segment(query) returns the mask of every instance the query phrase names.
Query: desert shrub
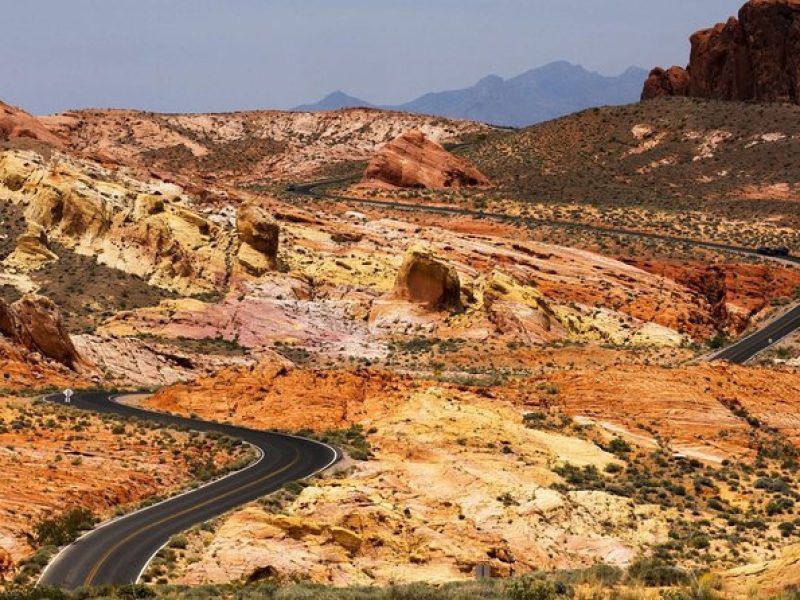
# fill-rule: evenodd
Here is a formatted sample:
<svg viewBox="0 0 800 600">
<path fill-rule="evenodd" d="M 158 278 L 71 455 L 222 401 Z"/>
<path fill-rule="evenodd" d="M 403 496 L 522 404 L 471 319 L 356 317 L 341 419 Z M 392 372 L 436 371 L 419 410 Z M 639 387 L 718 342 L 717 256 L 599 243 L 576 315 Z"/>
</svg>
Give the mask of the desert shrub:
<svg viewBox="0 0 800 600">
<path fill-rule="evenodd" d="M 34 588 L 10 590 L 0 593 L 0 600 L 68 600 L 72 597 L 59 588 L 47 587 L 32 587 Z"/>
<path fill-rule="evenodd" d="M 632 450 L 631 446 L 624 440 L 620 438 L 614 438 L 608 445 L 608 451 L 618 456 L 625 455 L 631 452 Z"/>
<path fill-rule="evenodd" d="M 554 582 L 533 576 L 527 576 L 511 581 L 507 587 L 507 595 L 510 600 L 553 600 L 562 596 L 566 596 L 569 591 L 568 587 L 564 584 L 559 582 Z"/>
<path fill-rule="evenodd" d="M 95 523 L 95 519 L 91 511 L 82 507 L 74 507 L 57 516 L 43 519 L 34 525 L 33 541 L 37 547 L 48 546 L 61 546 L 71 543 L 80 535 L 81 531 L 91 528 Z"/>
<path fill-rule="evenodd" d="M 769 502 L 766 507 L 766 511 L 769 516 L 772 516 L 786 512 L 790 512 L 794 506 L 794 502 L 792 499 L 784 497 L 780 497 Z"/>
<path fill-rule="evenodd" d="M 186 536 L 181 534 L 176 535 L 170 540 L 169 545 L 170 548 L 179 549 L 186 549 L 188 545 L 188 540 Z"/>
<path fill-rule="evenodd" d="M 628 572 L 628 577 L 632 580 L 648 587 L 662 587 L 684 585 L 687 583 L 689 578 L 687 573 L 681 569 L 661 559 L 655 558 L 640 558 L 630 565 Z"/>
<path fill-rule="evenodd" d="M 345 450 L 352 459 L 363 461 L 369 460 L 373 456 L 371 446 L 361 426 L 359 425 L 354 425 L 349 428 L 341 430 L 330 430 L 317 435 L 312 432 L 300 432 L 301 434 Z"/>
<path fill-rule="evenodd" d="M 567 463 L 562 466 L 555 467 L 553 471 L 564 479 L 571 486 L 581 489 L 604 489 L 604 481 L 596 466 L 592 465 L 586 465 L 581 468 L 570 463 Z"/>
<path fill-rule="evenodd" d="M 779 477 L 770 478 L 762 477 L 757 479 L 754 485 L 756 489 L 766 490 L 772 492 L 788 493 L 790 490 L 789 484 L 783 478 Z"/>
<path fill-rule="evenodd" d="M 573 585 L 588 584 L 609 587 L 618 584 L 622 579 L 624 574 L 623 570 L 618 567 L 606 564 L 598 564 L 585 569 L 564 572 L 560 574 L 560 578 L 566 583 Z"/>
<path fill-rule="evenodd" d="M 726 346 L 729 342 L 727 337 L 722 333 L 717 333 L 714 337 L 709 340 L 708 343 L 709 348 L 713 350 L 720 349 Z"/>
</svg>

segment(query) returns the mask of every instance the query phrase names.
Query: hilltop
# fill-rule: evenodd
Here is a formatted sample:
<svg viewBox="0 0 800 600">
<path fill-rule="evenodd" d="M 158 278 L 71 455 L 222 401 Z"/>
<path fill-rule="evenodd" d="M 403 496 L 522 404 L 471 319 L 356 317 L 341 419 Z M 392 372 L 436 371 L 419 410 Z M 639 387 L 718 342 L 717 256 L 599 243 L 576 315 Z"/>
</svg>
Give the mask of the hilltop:
<svg viewBox="0 0 800 600">
<path fill-rule="evenodd" d="M 780 216 L 786 222 L 797 222 L 796 201 L 800 179 L 800 165 L 788 158 L 800 152 L 800 107 L 782 104 L 731 104 L 726 102 L 683 98 L 665 98 L 626 106 L 592 109 L 512 133 L 496 133 L 466 149 L 463 153 L 506 193 L 524 200 L 583 202 L 607 205 L 648 205 L 678 210 L 703 208 L 736 216 Z"/>
</svg>

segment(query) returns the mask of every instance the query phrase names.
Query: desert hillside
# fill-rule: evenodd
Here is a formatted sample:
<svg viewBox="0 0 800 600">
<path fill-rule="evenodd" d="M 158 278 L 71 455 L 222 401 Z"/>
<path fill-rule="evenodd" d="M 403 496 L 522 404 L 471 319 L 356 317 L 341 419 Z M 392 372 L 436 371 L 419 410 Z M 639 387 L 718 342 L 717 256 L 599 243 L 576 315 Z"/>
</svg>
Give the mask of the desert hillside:
<svg viewBox="0 0 800 600">
<path fill-rule="evenodd" d="M 771 218 L 797 226 L 797 183 L 800 174 L 789 157 L 797 153 L 799 108 L 783 104 L 731 104 L 720 101 L 666 98 L 623 107 L 595 109 L 510 134 L 492 134 L 487 141 L 471 146 L 463 152 L 510 196 L 532 201 L 557 201 L 631 205 L 644 204 L 674 210 L 698 208 L 732 217 Z"/>
<path fill-rule="evenodd" d="M 418 129 L 442 143 L 459 142 L 492 128 L 478 123 L 371 109 L 346 109 L 329 113 L 253 112 L 177 115 L 148 113 L 129 110 L 84 110 L 43 118 L 42 122 L 49 128 L 69 139 L 71 149 L 93 158 L 141 167 L 148 170 L 192 176 L 198 185 L 218 181 L 226 184 L 249 185 L 280 181 L 303 181 L 323 178 L 336 173 L 338 168 L 369 159 L 378 147 L 410 129 Z"/>
</svg>

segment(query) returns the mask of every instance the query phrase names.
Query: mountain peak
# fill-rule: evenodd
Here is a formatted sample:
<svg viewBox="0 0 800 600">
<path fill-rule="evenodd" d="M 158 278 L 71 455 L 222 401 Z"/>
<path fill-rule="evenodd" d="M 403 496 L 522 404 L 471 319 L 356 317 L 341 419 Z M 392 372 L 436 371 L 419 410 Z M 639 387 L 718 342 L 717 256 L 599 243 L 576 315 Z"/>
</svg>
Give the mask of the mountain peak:
<svg viewBox="0 0 800 600">
<path fill-rule="evenodd" d="M 504 126 L 527 126 L 592 107 L 613 104 L 626 104 L 638 101 L 642 84 L 647 74 L 637 67 L 631 67 L 618 77 L 609 77 L 588 70 L 583 66 L 560 60 L 541 66 L 509 79 L 493 74 L 483 77 L 473 86 L 465 89 L 428 93 L 410 102 L 399 105 L 379 107 L 408 112 L 479 121 Z M 295 107 L 295 111 L 329 111 L 355 107 L 374 107 L 376 106 L 338 90 L 329 94 L 318 103 Z"/>
<path fill-rule="evenodd" d="M 346 108 L 367 107 L 372 107 L 373 105 L 361 99 L 351 96 L 340 90 L 337 90 L 325 96 L 325 97 L 317 103 L 301 105 L 292 109 L 293 111 L 302 112 L 332 111 Z"/>
<path fill-rule="evenodd" d="M 491 74 L 479 80 L 475 87 L 478 88 L 492 88 L 501 86 L 504 82 L 503 78 L 495 74 Z"/>
<path fill-rule="evenodd" d="M 349 100 L 355 98 L 340 90 L 335 90 L 337 91 L 332 92 L 326 96 L 325 96 L 324 100 Z"/>
</svg>

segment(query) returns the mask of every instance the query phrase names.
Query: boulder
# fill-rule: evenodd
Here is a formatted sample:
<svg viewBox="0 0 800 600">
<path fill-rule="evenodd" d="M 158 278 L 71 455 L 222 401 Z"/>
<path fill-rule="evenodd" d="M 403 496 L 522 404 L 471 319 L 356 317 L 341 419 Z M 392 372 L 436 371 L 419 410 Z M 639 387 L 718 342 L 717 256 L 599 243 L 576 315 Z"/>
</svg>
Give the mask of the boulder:
<svg viewBox="0 0 800 600">
<path fill-rule="evenodd" d="M 290 537 L 294 539 L 301 539 L 307 536 L 315 536 L 320 535 L 323 531 L 322 526 L 314 521 L 300 517 L 285 515 L 277 515 L 268 519 L 269 524 L 282 530 Z"/>
<path fill-rule="evenodd" d="M 690 84 L 690 80 L 689 73 L 682 67 L 674 66 L 666 70 L 659 67 L 652 70 L 645 84 L 642 99 L 649 99 L 666 96 L 684 96 L 688 95 Z"/>
<path fill-rule="evenodd" d="M 377 187 L 441 189 L 469 187 L 483 187 L 491 185 L 489 179 L 464 159 L 454 155 L 419 131 L 413 130 L 402 135 L 384 146 L 369 163 L 362 181 L 362 185 Z"/>
<path fill-rule="evenodd" d="M 82 362 L 65 328 L 60 312 L 54 303 L 48 298 L 34 294 L 27 294 L 6 309 L 6 313 L 12 313 L 11 322 L 16 324 L 17 331 L 12 340 L 40 353 L 69 367 L 74 369 Z M 8 319 L 5 324 L 8 329 Z"/>
<path fill-rule="evenodd" d="M 237 217 L 237 229 L 240 241 L 240 245 L 237 257 L 243 268 L 252 275 L 258 276 L 277 267 L 280 228 L 276 221 L 261 208 L 252 204 L 247 204 L 240 207 Z"/>
<path fill-rule="evenodd" d="M 778 102 L 800 103 L 800 0 L 750 0 L 739 11 L 738 19 L 734 17 L 709 29 L 701 30 L 691 36 L 691 55 L 687 72 L 688 88 L 683 74 L 676 70 L 672 74 L 672 82 L 668 81 L 664 69 L 653 70 L 644 87 L 643 100 L 666 95 L 687 95 L 693 97 L 737 101 Z"/>
<path fill-rule="evenodd" d="M 458 310 L 462 307 L 460 295 L 461 289 L 459 277 L 455 269 L 443 260 L 439 258 L 430 250 L 420 247 L 412 247 L 408 251 L 396 279 L 392 296 L 402 299 L 424 306 L 426 309 L 434 311 L 447 310 Z"/>
</svg>

